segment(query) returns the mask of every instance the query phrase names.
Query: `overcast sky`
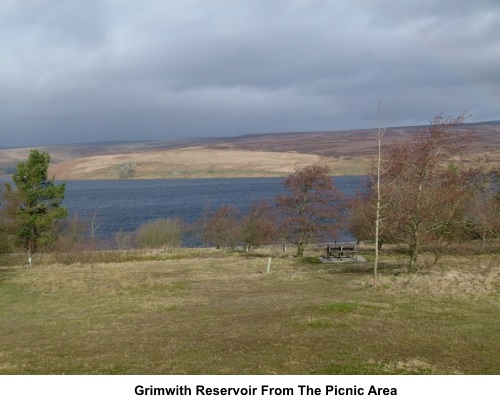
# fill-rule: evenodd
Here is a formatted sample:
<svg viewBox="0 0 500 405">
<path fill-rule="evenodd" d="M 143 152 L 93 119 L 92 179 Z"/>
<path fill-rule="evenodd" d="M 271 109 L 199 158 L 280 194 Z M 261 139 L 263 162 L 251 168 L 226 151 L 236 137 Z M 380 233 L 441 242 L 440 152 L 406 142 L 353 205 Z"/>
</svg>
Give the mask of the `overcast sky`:
<svg viewBox="0 0 500 405">
<path fill-rule="evenodd" d="M 60 143 L 238 135 L 251 133 L 353 129 L 374 127 L 377 120 L 377 99 L 381 99 L 383 114 L 388 126 L 426 124 L 436 114 L 455 117 L 468 108 L 471 122 L 500 119 L 500 0 L 462 0 L 65 0 L 1 0 L 0 8 L 0 146 L 37 146 Z"/>
</svg>

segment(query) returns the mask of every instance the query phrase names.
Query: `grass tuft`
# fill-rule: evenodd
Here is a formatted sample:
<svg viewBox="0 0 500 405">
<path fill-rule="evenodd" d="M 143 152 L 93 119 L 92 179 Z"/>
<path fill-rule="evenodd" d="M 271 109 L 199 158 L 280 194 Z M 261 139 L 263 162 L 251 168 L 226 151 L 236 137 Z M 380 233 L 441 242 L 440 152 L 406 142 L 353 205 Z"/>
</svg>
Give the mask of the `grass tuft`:
<svg viewBox="0 0 500 405">
<path fill-rule="evenodd" d="M 344 313 L 353 312 L 363 307 L 362 305 L 358 303 L 348 302 L 334 302 L 336 303 L 331 303 L 323 305 L 319 308 L 323 311 L 328 312 L 339 312 Z"/>
</svg>

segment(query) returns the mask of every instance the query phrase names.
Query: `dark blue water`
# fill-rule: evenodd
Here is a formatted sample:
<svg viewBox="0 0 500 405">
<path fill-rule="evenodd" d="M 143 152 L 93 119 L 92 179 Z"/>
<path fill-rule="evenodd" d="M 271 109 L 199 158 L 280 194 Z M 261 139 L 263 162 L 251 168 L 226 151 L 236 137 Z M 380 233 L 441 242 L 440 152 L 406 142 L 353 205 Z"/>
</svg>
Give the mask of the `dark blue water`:
<svg viewBox="0 0 500 405">
<path fill-rule="evenodd" d="M 265 199 L 274 200 L 278 194 L 285 192 L 282 182 L 284 178 L 246 178 L 242 179 L 180 179 L 158 180 L 111 180 L 67 181 L 64 204 L 69 210 L 69 218 L 76 217 L 88 225 L 95 215 L 94 225 L 99 225 L 96 234 L 101 239 L 111 238 L 117 231 L 133 232 L 142 224 L 153 219 L 179 217 L 187 223 L 192 223 L 199 219 L 205 210 L 214 210 L 225 204 L 233 205 L 243 213 L 247 212 L 251 203 Z M 347 177 L 333 177 L 334 185 L 346 195 L 350 195 L 359 190 L 366 176 L 349 176 Z"/>
</svg>

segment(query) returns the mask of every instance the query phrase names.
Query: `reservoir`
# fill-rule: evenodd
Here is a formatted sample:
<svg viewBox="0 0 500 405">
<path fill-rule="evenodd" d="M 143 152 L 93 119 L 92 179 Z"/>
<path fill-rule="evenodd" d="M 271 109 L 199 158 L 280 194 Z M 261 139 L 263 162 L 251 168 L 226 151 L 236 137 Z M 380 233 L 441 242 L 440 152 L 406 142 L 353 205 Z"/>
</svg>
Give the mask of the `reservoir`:
<svg viewBox="0 0 500 405">
<path fill-rule="evenodd" d="M 266 200 L 274 201 L 279 194 L 287 192 L 282 184 L 284 178 L 238 178 L 236 179 L 170 179 L 148 180 L 106 180 L 66 181 L 66 192 L 63 204 L 69 209 L 68 218 L 76 217 L 90 226 L 90 222 L 94 217 L 94 224 L 99 226 L 95 235 L 100 239 L 108 239 L 120 230 L 127 232 L 133 232 L 143 223 L 160 218 L 170 218 L 179 217 L 186 223 L 191 224 L 198 220 L 206 210 L 217 210 L 221 205 L 233 205 L 243 213 L 248 212 L 251 203 Z M 342 176 L 333 178 L 334 185 L 347 196 L 359 191 L 366 180 L 366 176 Z"/>
</svg>

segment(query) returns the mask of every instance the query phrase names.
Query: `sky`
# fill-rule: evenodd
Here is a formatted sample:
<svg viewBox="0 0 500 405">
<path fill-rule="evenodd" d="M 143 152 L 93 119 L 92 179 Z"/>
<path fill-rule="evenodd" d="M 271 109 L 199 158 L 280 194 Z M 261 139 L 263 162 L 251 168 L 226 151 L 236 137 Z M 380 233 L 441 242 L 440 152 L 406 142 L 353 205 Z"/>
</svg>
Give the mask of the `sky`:
<svg viewBox="0 0 500 405">
<path fill-rule="evenodd" d="M 376 127 L 379 101 L 385 126 L 425 125 L 435 116 L 456 117 L 466 109 L 470 115 L 469 122 L 500 120 L 500 1 L 496 0 L 110 0 L 1 0 L 0 8 L 0 147 L 33 146 L 102 141 L 126 141 L 230 136 L 275 132 L 321 131 Z"/>
</svg>

